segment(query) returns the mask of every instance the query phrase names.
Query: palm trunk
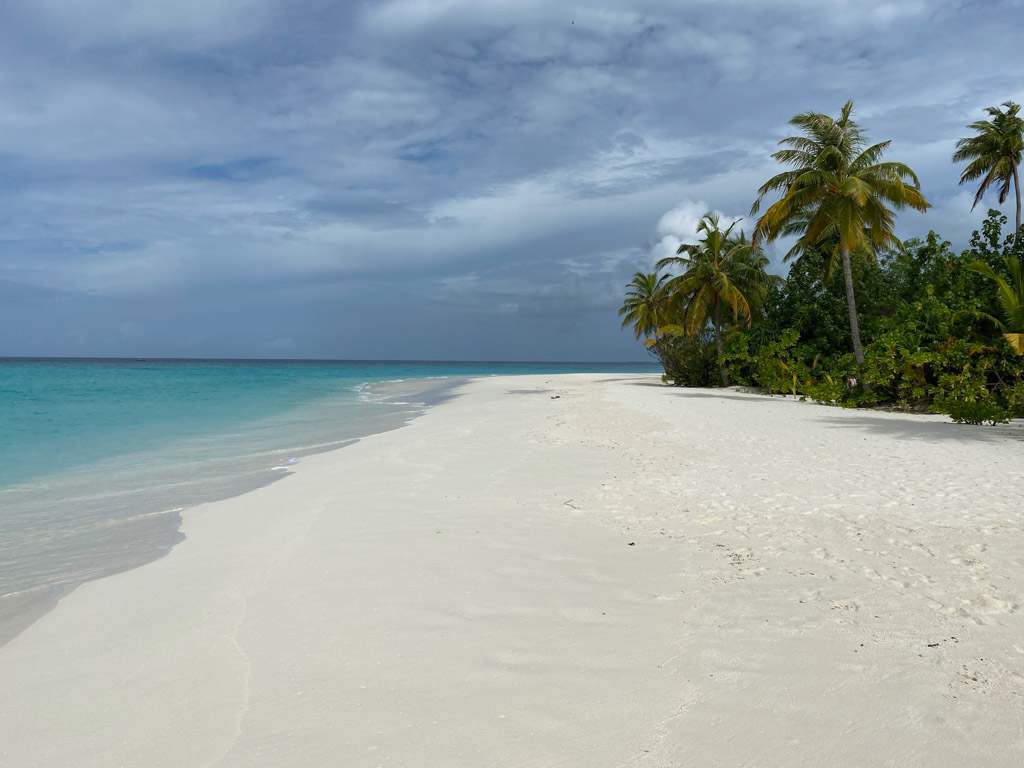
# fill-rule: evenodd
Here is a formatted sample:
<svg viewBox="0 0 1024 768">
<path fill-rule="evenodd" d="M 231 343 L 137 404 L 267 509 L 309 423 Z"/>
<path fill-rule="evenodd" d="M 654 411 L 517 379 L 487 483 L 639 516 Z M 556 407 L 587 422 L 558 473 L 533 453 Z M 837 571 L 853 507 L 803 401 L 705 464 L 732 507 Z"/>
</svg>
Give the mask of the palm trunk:
<svg viewBox="0 0 1024 768">
<path fill-rule="evenodd" d="M 1013 177 L 1016 196 L 1016 217 L 1015 221 L 1016 225 L 1015 234 L 1021 229 L 1021 194 L 1018 173 L 1018 168 L 1014 165 L 1013 172 Z"/>
<path fill-rule="evenodd" d="M 860 337 L 859 325 L 857 313 L 850 254 L 849 249 L 843 248 L 841 254 L 848 308 L 853 347 L 862 386 L 868 389 L 864 380 L 864 372 L 863 367 L 864 355 Z"/>
<path fill-rule="evenodd" d="M 721 332 L 721 306 L 719 300 L 716 299 L 714 304 L 713 321 L 716 344 L 720 373 L 723 387 L 729 387 L 730 383 L 722 357 L 723 357 L 723 346 Z"/>
</svg>

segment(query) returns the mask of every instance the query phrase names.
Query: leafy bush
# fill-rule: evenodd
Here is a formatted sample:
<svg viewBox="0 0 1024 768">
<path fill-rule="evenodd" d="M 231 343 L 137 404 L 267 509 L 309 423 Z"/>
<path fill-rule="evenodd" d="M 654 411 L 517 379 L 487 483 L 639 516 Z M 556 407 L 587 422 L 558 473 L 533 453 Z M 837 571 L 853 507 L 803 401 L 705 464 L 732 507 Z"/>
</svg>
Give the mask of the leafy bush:
<svg viewBox="0 0 1024 768">
<path fill-rule="evenodd" d="M 808 383 L 805 388 L 805 394 L 814 400 L 829 405 L 846 404 L 851 391 L 846 387 L 844 380 L 836 380 L 830 373 L 824 373 L 814 382 Z"/>
<path fill-rule="evenodd" d="M 809 249 L 793 265 L 786 280 L 771 290 L 764 308 L 765 319 L 752 327 L 731 327 L 725 334 L 722 360 L 733 383 L 757 386 L 769 393 L 796 395 L 829 404 L 848 406 L 880 406 L 948 414 L 955 421 L 975 424 L 1004 422 L 1010 418 L 1024 418 L 1024 355 L 1016 355 L 996 325 L 984 317 L 999 313 L 992 281 L 965 268 L 968 263 L 979 260 L 1003 274 L 1006 257 L 1024 258 L 1024 238 L 1002 237 L 1007 218 L 992 210 L 979 231 L 974 233 L 970 247 L 958 255 L 933 232 L 922 240 L 908 241 L 903 251 L 886 255 L 877 262 L 855 261 L 854 270 L 865 357 L 861 371 L 852 357 L 844 286 L 840 273 L 824 278 L 823 257 Z M 713 386 L 717 383 L 716 360 L 710 335 L 694 339 L 662 338 L 660 356 L 669 379 L 681 386 Z M 846 385 L 851 377 L 859 380 L 856 388 Z"/>
<path fill-rule="evenodd" d="M 652 352 L 660 361 L 665 372 L 665 379 L 675 386 L 698 387 L 710 387 L 718 385 L 717 357 L 713 340 L 703 333 L 695 336 L 662 336 L 650 348 Z"/>
<path fill-rule="evenodd" d="M 777 339 L 760 343 L 755 353 L 751 354 L 750 334 L 740 331 L 733 333 L 726 341 L 723 355 L 730 376 L 739 383 L 753 384 L 771 394 L 784 394 L 808 396 L 823 402 L 838 403 L 846 394 L 845 375 L 832 375 L 821 366 L 821 358 L 809 345 L 801 343 L 796 329 L 788 328 L 783 330 Z"/>
<path fill-rule="evenodd" d="M 963 423 L 979 425 L 986 423 L 993 425 L 997 423 L 1007 423 L 1009 419 L 1009 414 L 1004 408 L 990 401 L 970 401 L 947 399 L 940 397 L 934 401 L 933 410 L 939 413 L 948 414 L 952 420 L 958 423 Z"/>
<path fill-rule="evenodd" d="M 778 340 L 763 345 L 754 357 L 753 376 L 755 382 L 762 388 L 771 393 L 798 394 L 803 392 L 802 384 L 808 376 L 809 368 L 804 361 L 799 358 L 799 353 L 795 348 L 799 338 L 795 329 L 785 329 Z"/>
</svg>

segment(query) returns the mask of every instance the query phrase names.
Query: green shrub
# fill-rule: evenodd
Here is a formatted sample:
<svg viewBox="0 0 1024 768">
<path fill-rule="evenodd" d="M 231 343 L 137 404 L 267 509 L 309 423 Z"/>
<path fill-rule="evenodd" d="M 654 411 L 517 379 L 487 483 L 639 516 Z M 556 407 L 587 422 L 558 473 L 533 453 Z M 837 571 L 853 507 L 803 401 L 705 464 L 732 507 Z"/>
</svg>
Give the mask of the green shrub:
<svg viewBox="0 0 1024 768">
<path fill-rule="evenodd" d="M 948 414 L 954 422 L 980 425 L 986 423 L 993 424 L 1009 422 L 1009 414 L 1004 408 L 990 400 L 982 401 L 971 401 L 950 399 L 940 396 L 934 402 L 932 408 L 935 412 Z"/>
<path fill-rule="evenodd" d="M 661 363 L 665 372 L 664 380 L 676 386 L 695 387 L 710 387 L 718 385 L 717 358 L 714 341 L 702 334 L 694 336 L 663 336 L 652 346 L 652 350 L 656 355 Z"/>
<path fill-rule="evenodd" d="M 843 379 L 837 380 L 830 374 L 825 373 L 814 382 L 808 384 L 805 388 L 806 396 L 818 402 L 830 405 L 842 404 L 844 400 L 848 398 L 849 393 Z"/>
<path fill-rule="evenodd" d="M 723 343 L 723 361 L 730 380 L 735 384 L 750 386 L 754 384 L 752 375 L 753 359 L 750 354 L 751 333 L 747 329 L 737 328 L 725 336 Z"/>
<path fill-rule="evenodd" d="M 810 248 L 793 263 L 786 280 L 772 289 L 763 308 L 765 317 L 751 327 L 732 326 L 724 334 L 722 362 L 732 382 L 759 387 L 768 393 L 794 395 L 840 406 L 877 406 L 947 413 L 955 422 L 1000 424 L 1010 418 L 1024 418 L 1024 355 L 1016 355 L 995 323 L 983 319 L 1000 313 L 991 281 L 965 267 L 978 260 L 1000 272 L 1007 257 L 1024 258 L 1024 237 L 1003 236 L 1007 218 L 993 210 L 961 254 L 932 232 L 924 239 L 908 241 L 903 249 L 880 255 L 879 261 L 855 259 L 853 269 L 865 356 L 862 368 L 856 366 L 851 350 L 845 290 L 840 272 L 826 277 L 824 256 Z M 662 338 L 657 345 L 667 379 L 680 386 L 715 386 L 719 380 L 710 333 L 696 339 Z M 858 387 L 846 386 L 850 376 L 858 378 Z"/>
<path fill-rule="evenodd" d="M 1003 402 L 1008 414 L 1012 418 L 1024 418 L 1024 381 L 1019 380 L 1014 383 L 1002 389 Z"/>
</svg>

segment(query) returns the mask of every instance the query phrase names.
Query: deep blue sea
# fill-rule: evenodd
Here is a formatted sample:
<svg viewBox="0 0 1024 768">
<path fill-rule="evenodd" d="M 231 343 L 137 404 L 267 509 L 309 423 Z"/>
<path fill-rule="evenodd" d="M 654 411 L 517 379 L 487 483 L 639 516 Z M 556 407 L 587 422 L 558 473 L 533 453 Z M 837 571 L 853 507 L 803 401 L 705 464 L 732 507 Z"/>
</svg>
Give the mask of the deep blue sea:
<svg viewBox="0 0 1024 768">
<path fill-rule="evenodd" d="M 283 476 L 303 455 L 339 447 L 360 437 L 400 427 L 446 394 L 445 389 L 465 377 L 543 373 L 602 372 L 654 372 L 661 369 L 648 364 L 254 361 L 0 359 L 0 642 L 11 635 L 28 606 L 54 600 L 67 586 L 142 564 L 162 555 L 180 538 L 178 514 L 184 507 L 241 493 Z M 403 380 L 400 398 L 381 384 Z"/>
</svg>

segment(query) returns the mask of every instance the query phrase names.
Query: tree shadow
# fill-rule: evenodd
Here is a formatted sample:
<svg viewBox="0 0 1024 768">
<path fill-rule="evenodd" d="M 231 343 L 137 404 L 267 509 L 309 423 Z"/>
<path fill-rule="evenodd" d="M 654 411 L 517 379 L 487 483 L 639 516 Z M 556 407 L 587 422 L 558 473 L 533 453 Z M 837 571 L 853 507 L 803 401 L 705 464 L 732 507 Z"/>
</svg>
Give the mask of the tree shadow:
<svg viewBox="0 0 1024 768">
<path fill-rule="evenodd" d="M 1012 441 L 1024 441 L 1024 423 L 1017 421 L 1004 425 L 986 426 L 958 424 L 937 415 L 933 416 L 898 414 L 906 418 L 887 418 L 862 412 L 849 411 L 843 416 L 830 416 L 820 417 L 815 420 L 832 428 L 843 429 L 859 429 L 870 434 L 896 437 L 901 440 L 934 442 L 942 440 L 998 443 Z"/>
<path fill-rule="evenodd" d="M 777 400 L 792 401 L 794 398 L 773 397 L 769 395 L 738 390 L 730 388 L 699 388 L 671 386 L 660 382 L 626 380 L 627 383 L 633 386 L 657 387 L 663 389 L 676 396 L 686 398 L 703 399 L 763 401 Z"/>
<path fill-rule="evenodd" d="M 597 383 L 614 383 L 619 382 L 643 384 L 649 386 L 667 386 L 659 380 L 661 374 L 656 374 L 639 373 L 623 377 L 612 377 L 593 380 Z M 642 380 L 635 377 L 642 376 L 654 376 L 656 375 L 659 377 L 657 381 Z"/>
<path fill-rule="evenodd" d="M 997 443 L 1011 441 L 1024 441 L 1024 421 L 1016 420 L 1004 425 L 984 426 L 955 423 L 940 415 L 903 413 L 875 410 L 846 409 L 814 402 L 810 400 L 803 402 L 792 396 L 776 396 L 732 389 L 703 389 L 669 386 L 658 382 L 627 380 L 627 384 L 634 386 L 656 386 L 668 390 L 670 394 L 686 399 L 700 399 L 768 402 L 773 400 L 816 407 L 816 411 L 806 415 L 818 422 L 834 428 L 859 429 L 872 434 L 892 436 L 905 441 L 932 441 L 947 440 Z M 826 409 L 832 413 L 828 414 L 821 413 Z"/>
</svg>

